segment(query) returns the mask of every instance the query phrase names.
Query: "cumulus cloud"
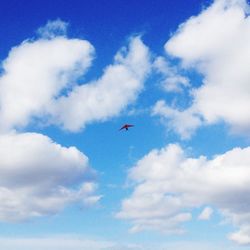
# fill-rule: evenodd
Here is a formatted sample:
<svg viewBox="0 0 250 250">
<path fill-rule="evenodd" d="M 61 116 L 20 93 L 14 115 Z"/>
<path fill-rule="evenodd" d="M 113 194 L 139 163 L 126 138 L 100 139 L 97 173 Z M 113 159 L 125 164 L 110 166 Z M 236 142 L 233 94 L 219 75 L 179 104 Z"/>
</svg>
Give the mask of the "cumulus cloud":
<svg viewBox="0 0 250 250">
<path fill-rule="evenodd" d="M 202 84 L 199 88 L 194 88 L 190 91 L 191 105 L 187 110 L 181 110 L 175 107 L 179 115 L 174 115 L 163 116 L 171 121 L 172 128 L 182 135 L 191 131 L 188 122 L 187 131 L 178 131 L 178 120 L 181 115 L 180 112 L 186 116 L 188 112 L 191 120 L 193 116 L 200 116 L 200 124 L 213 124 L 220 121 L 223 121 L 230 125 L 232 131 L 237 133 L 248 134 L 250 125 L 250 113 L 249 109 L 250 101 L 250 94 L 249 87 L 250 75 L 248 67 L 250 63 L 250 36 L 249 7 L 246 1 L 242 0 L 215 0 L 213 4 L 204 10 L 197 16 L 193 16 L 184 23 L 180 25 L 177 31 L 165 45 L 166 52 L 172 56 L 177 57 L 181 60 L 183 67 L 190 69 L 195 69 L 203 78 Z M 198 124 L 197 123 L 193 125 L 194 131 Z M 165 107 L 172 108 L 168 103 Z M 182 124 L 184 130 L 186 124 Z"/>
<path fill-rule="evenodd" d="M 87 156 L 74 147 L 64 147 L 54 142 L 47 136 L 36 133 L 18 133 L 18 128 L 27 126 L 32 121 L 37 122 L 38 119 L 47 119 L 53 101 L 61 96 L 61 91 L 66 91 L 76 85 L 77 79 L 84 74 L 91 64 L 94 53 L 94 48 L 88 41 L 77 39 L 70 39 L 66 37 L 67 24 L 59 19 L 55 21 L 49 21 L 46 26 L 42 27 L 38 30 L 40 37 L 36 40 L 27 40 L 18 46 L 11 49 L 7 59 L 3 61 L 3 72 L 0 78 L 0 196 L 0 220 L 17 222 L 36 217 L 54 214 L 60 211 L 67 205 L 73 203 L 79 203 L 83 206 L 90 206 L 96 203 L 100 198 L 95 192 L 97 188 L 95 172 L 89 165 Z"/>
<path fill-rule="evenodd" d="M 55 122 L 60 124 L 66 129 L 73 131 L 76 131 L 82 128 L 88 123 L 95 121 L 105 120 L 120 113 L 127 105 L 134 102 L 140 92 L 143 88 L 143 84 L 150 70 L 150 55 L 149 50 L 143 43 L 139 37 L 131 38 L 128 48 L 124 47 L 116 54 L 114 64 L 107 67 L 101 77 L 95 81 L 74 87 L 70 93 L 55 100 L 50 112 Z"/>
<path fill-rule="evenodd" d="M 197 208 L 203 209 L 207 205 L 214 207 L 216 209 L 239 230 L 228 237 L 233 240 L 241 244 L 250 244 L 249 238 L 250 218 L 250 203 L 247 197 L 250 190 L 249 186 L 250 180 L 250 147 L 244 148 L 235 148 L 221 155 L 218 155 L 209 160 L 204 155 L 197 158 L 188 157 L 180 146 L 175 144 L 171 144 L 159 150 L 153 150 L 137 162 L 135 166 L 129 170 L 129 177 L 135 184 L 133 192 L 129 198 L 123 200 L 121 210 L 116 217 L 132 220 L 133 226 L 132 231 L 138 231 L 147 229 L 158 230 L 169 233 L 173 232 L 178 233 L 183 232 L 182 226 L 185 221 L 191 220 L 192 209 Z M 203 219 L 210 217 L 212 212 L 208 207 L 201 212 Z"/>
<path fill-rule="evenodd" d="M 68 204 L 78 202 L 84 205 L 90 205 L 96 203 L 101 197 L 94 195 L 97 186 L 95 182 L 95 174 L 94 170 L 90 168 L 87 157 L 74 147 L 67 148 L 55 143 L 49 137 L 35 133 L 25 133 L 21 134 L 11 133 L 0 136 L 0 173 L 0 221 L 21 221 L 33 217 L 54 214 L 61 210 Z"/>
<path fill-rule="evenodd" d="M 103 120 L 118 115 L 129 104 L 135 101 L 137 96 L 143 88 L 143 84 L 150 69 L 150 59 L 149 50 L 143 43 L 139 37 L 131 38 L 128 48 L 124 47 L 115 55 L 114 64 L 106 67 L 103 74 L 99 79 L 83 84 L 77 84 L 79 77 L 83 76 L 86 71 L 90 66 L 94 56 L 94 48 L 88 41 L 79 39 L 70 39 L 63 35 L 59 36 L 58 33 L 65 34 L 66 24 L 60 20 L 52 22 L 48 22 L 46 26 L 39 29 L 42 37 L 36 40 L 28 40 L 11 50 L 7 58 L 3 63 L 3 73 L 0 79 L 0 131 L 7 131 L 14 128 L 26 127 L 33 120 L 41 120 L 45 121 L 49 124 L 53 123 L 71 131 L 76 131 L 81 129 L 88 123 L 95 121 Z"/>
<path fill-rule="evenodd" d="M 3 63 L 3 74 L 0 79 L 0 131 L 7 131 L 13 128 L 27 125 L 32 118 L 46 116 L 47 110 L 50 110 L 50 106 L 53 99 L 57 98 L 61 90 L 72 86 L 78 77 L 82 75 L 90 65 L 93 56 L 94 48 L 90 43 L 84 40 L 74 39 L 68 39 L 64 37 L 57 37 L 51 40 L 41 39 L 34 41 L 26 41 L 11 50 L 7 58 Z"/>
<path fill-rule="evenodd" d="M 33 217 L 54 214 L 58 212 L 70 203 L 77 202 L 87 206 L 95 204 L 101 197 L 94 194 L 97 186 L 93 176 L 94 171 L 88 166 L 88 160 L 86 156 L 74 147 L 67 148 L 55 143 L 46 136 L 34 133 L 19 133 L 10 131 L 20 131 L 32 123 L 36 124 L 41 121 L 47 124 L 55 124 L 71 131 L 76 131 L 82 128 L 89 122 L 103 120 L 119 114 L 127 105 L 136 100 L 137 96 L 143 88 L 143 84 L 150 70 L 150 55 L 149 50 L 143 43 L 140 37 L 131 38 L 128 47 L 121 48 L 114 58 L 114 63 L 106 67 L 103 74 L 99 79 L 83 84 L 78 82 L 90 66 L 94 57 L 94 48 L 88 41 L 79 39 L 71 39 L 66 36 L 68 24 L 59 19 L 54 21 L 49 21 L 45 26 L 38 29 L 39 38 L 27 40 L 12 49 L 2 65 L 3 72 L 0 78 L 0 182 L 0 221 L 21 221 Z"/>
<path fill-rule="evenodd" d="M 242 226 L 239 231 L 236 232 L 231 234 L 229 237 L 230 239 L 239 243 L 243 245 L 249 245 L 250 243 L 250 225 L 245 225 L 247 226 Z"/>
</svg>

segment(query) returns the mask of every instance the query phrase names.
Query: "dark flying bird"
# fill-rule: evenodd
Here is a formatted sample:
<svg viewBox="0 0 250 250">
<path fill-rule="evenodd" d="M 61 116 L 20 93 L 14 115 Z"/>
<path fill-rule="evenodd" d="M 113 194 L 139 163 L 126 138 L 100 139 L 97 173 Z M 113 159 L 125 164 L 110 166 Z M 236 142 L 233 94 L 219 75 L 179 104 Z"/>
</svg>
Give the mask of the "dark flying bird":
<svg viewBox="0 0 250 250">
<path fill-rule="evenodd" d="M 126 124 L 119 129 L 119 130 L 123 130 L 124 129 L 128 130 L 129 127 L 133 127 L 135 126 L 130 124 Z"/>
</svg>

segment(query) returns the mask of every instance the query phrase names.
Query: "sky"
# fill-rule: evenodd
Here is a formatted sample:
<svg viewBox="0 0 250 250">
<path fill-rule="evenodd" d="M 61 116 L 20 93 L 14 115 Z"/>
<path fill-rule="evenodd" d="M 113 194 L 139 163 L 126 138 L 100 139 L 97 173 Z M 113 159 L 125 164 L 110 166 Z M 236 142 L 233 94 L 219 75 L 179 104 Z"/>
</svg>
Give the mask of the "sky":
<svg viewBox="0 0 250 250">
<path fill-rule="evenodd" d="M 250 4 L 245 0 L 140 0 L 136 1 L 42 0 L 26 1 L 8 0 L 0 2 L 0 247 L 6 250 L 170 250 L 231 250 L 250 249 L 250 71 Z M 135 125 L 127 131 L 119 129 L 126 123 Z"/>
</svg>

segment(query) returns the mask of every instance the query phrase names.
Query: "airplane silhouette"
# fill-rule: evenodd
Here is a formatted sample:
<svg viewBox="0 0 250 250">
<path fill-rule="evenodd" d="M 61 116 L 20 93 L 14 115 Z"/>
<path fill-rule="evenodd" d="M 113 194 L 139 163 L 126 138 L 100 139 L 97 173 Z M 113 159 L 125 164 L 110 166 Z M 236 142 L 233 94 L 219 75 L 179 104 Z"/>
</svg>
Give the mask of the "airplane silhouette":
<svg viewBox="0 0 250 250">
<path fill-rule="evenodd" d="M 119 129 L 120 130 L 126 129 L 125 130 L 127 131 L 129 127 L 133 127 L 135 126 L 130 124 L 126 124 Z"/>
</svg>

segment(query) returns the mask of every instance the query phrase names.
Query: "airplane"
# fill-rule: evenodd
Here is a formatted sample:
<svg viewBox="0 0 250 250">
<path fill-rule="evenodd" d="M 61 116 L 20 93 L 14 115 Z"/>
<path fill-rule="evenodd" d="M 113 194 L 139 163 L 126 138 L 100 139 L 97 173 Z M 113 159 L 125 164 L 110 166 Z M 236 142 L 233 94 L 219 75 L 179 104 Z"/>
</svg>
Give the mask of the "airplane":
<svg viewBox="0 0 250 250">
<path fill-rule="evenodd" d="M 125 129 L 127 131 L 129 127 L 133 127 L 135 126 L 130 124 L 126 124 L 122 126 L 119 130 L 121 130 Z"/>
</svg>

